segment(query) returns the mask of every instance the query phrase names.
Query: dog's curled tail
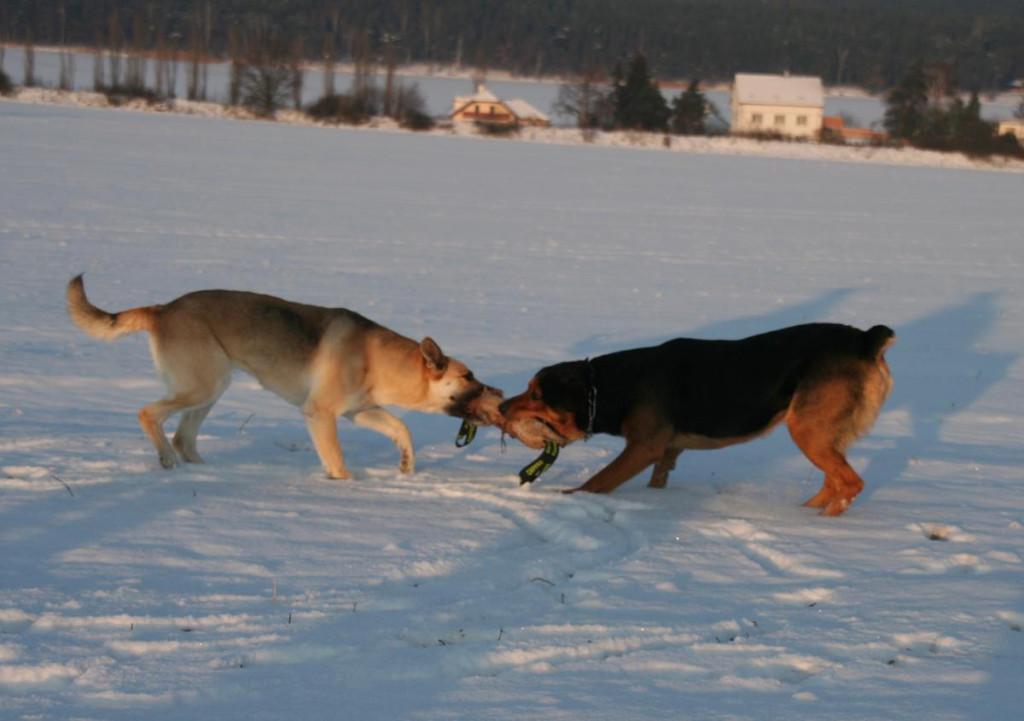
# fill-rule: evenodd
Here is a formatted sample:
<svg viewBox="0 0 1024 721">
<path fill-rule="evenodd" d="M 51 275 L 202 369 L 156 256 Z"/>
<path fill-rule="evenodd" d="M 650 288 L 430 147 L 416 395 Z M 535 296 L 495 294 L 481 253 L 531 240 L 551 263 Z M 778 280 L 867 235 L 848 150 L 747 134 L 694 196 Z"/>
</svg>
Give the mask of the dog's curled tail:
<svg viewBox="0 0 1024 721">
<path fill-rule="evenodd" d="M 875 359 L 880 358 L 888 347 L 896 341 L 896 333 L 890 328 L 883 325 L 875 325 L 865 332 L 864 337 L 864 351 L 870 358 Z"/>
<path fill-rule="evenodd" d="M 78 326 L 92 337 L 103 340 L 111 340 L 128 333 L 153 330 L 156 313 L 160 306 L 141 307 L 114 314 L 102 310 L 90 303 L 85 292 L 81 273 L 69 282 L 66 293 L 69 315 Z"/>
</svg>

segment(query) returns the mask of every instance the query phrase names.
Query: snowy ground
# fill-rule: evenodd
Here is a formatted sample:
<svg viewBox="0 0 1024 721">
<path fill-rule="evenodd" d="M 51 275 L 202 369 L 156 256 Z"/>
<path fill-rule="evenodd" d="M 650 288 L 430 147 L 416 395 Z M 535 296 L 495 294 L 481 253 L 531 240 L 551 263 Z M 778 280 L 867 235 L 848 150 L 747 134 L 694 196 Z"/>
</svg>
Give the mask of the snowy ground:
<svg viewBox="0 0 1024 721">
<path fill-rule="evenodd" d="M 831 719 L 1010 719 L 1024 706 L 1024 515 L 1021 430 L 1024 410 L 1024 258 L 1019 174 L 482 141 L 0 102 L 0 717 L 7 719 Z M 168 300 L 190 290 L 213 287 L 255 289 L 313 303 L 350 306 L 414 338 L 428 333 L 488 381 L 516 393 L 542 364 L 686 335 L 731 338 L 811 319 L 893 326 L 901 340 L 888 354 L 897 386 L 874 432 L 850 454 L 868 487 L 845 517 L 825 520 L 799 505 L 821 482 L 783 432 L 742 447 L 684 454 L 667 489 L 654 492 L 635 480 L 609 498 L 556 493 L 586 479 L 622 447 L 610 437 L 572 446 L 533 488 L 519 488 L 514 475 L 535 454 L 487 429 L 465 451 L 453 448 L 457 420 L 407 413 L 419 454 L 419 473 L 398 477 L 396 451 L 383 437 L 340 425 L 354 481 L 325 481 L 297 411 L 241 375 L 205 424 L 200 443 L 208 464 L 163 472 L 135 420 L 136 409 L 160 396 L 143 335 L 101 345 L 74 328 L 64 313 L 63 285 L 82 270 L 92 299 L 111 310 Z"/>
</svg>

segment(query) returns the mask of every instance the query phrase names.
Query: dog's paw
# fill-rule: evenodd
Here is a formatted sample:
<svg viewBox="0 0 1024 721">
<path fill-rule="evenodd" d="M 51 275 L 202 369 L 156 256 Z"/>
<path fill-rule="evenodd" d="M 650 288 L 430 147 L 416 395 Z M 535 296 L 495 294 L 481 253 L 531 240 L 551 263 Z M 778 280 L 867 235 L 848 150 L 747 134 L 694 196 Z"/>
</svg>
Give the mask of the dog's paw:
<svg viewBox="0 0 1024 721">
<path fill-rule="evenodd" d="M 845 512 L 851 504 L 850 499 L 837 499 L 831 501 L 825 506 L 821 512 L 821 515 L 833 517 L 838 516 Z"/>
<path fill-rule="evenodd" d="M 410 475 L 415 473 L 415 458 L 413 454 L 403 452 L 401 458 L 399 468 L 399 472 L 404 475 Z"/>
<path fill-rule="evenodd" d="M 159 453 L 159 462 L 163 469 L 174 469 L 178 464 L 178 458 L 176 454 L 172 449 L 168 451 L 163 451 Z"/>
</svg>

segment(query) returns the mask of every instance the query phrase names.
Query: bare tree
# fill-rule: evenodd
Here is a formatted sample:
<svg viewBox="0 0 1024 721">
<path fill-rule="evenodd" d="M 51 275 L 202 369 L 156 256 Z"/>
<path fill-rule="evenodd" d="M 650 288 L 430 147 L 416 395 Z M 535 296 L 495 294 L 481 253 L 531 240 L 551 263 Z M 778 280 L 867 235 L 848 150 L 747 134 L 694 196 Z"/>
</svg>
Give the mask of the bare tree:
<svg viewBox="0 0 1024 721">
<path fill-rule="evenodd" d="M 0 72 L 3 72 L 6 49 L 6 45 L 9 39 L 9 31 L 8 8 L 6 4 L 0 9 Z"/>
<path fill-rule="evenodd" d="M 277 110 L 296 98 L 295 44 L 275 36 L 268 28 L 264 18 L 255 17 L 250 19 L 247 43 L 248 54 L 240 73 L 240 91 L 242 104 L 261 117 L 273 117 Z"/>
<path fill-rule="evenodd" d="M 146 68 L 146 52 L 148 29 L 145 19 L 141 11 L 137 9 L 133 14 L 132 23 L 132 37 L 127 52 L 124 84 L 129 91 L 135 93 L 141 93 L 145 90 Z"/>
<path fill-rule="evenodd" d="M 324 97 L 331 97 L 335 95 L 336 40 L 338 35 L 340 9 L 334 6 L 328 14 L 327 25 L 323 40 L 323 69 Z"/>
<path fill-rule="evenodd" d="M 386 71 L 385 82 L 385 86 L 383 98 L 383 115 L 390 117 L 396 117 L 395 106 L 395 85 L 394 81 L 395 69 L 395 50 L 394 46 L 399 36 L 389 33 L 384 33 L 382 37 L 385 51 L 384 55 Z"/>
<path fill-rule="evenodd" d="M 350 94 L 354 108 L 363 116 L 371 116 L 377 114 L 378 94 L 374 79 L 375 72 L 370 37 L 368 32 L 357 32 L 353 38 L 352 54 L 353 66 L 352 86 Z"/>
<path fill-rule="evenodd" d="M 583 129 L 599 127 L 606 124 L 601 117 L 606 109 L 606 99 L 609 93 L 604 75 L 601 71 L 595 68 L 587 68 L 574 82 L 562 84 L 553 108 L 557 113 L 574 117 L 579 128 Z"/>
<path fill-rule="evenodd" d="M 95 38 L 93 58 L 93 90 L 96 92 L 101 92 L 105 86 L 104 65 L 103 42 L 102 33 L 98 26 L 95 32 Z"/>
<path fill-rule="evenodd" d="M 172 64 L 176 65 L 174 58 L 174 51 L 172 47 L 173 37 L 167 34 L 166 8 L 162 3 L 155 13 L 156 22 L 155 33 L 155 49 L 154 88 L 156 96 L 162 98 L 170 98 L 174 96 L 175 92 L 174 82 L 172 78 Z"/>
<path fill-rule="evenodd" d="M 108 20 L 108 56 L 110 73 L 109 87 L 116 88 L 120 86 L 122 81 L 121 74 L 121 56 L 123 41 L 122 28 L 118 11 L 116 7 L 111 10 Z"/>
<path fill-rule="evenodd" d="M 189 57 L 188 74 L 186 80 L 186 97 L 190 100 L 206 100 L 208 72 L 207 62 L 212 20 L 212 11 L 209 2 L 202 7 L 197 2 L 189 16 L 187 29 L 189 48 Z"/>
<path fill-rule="evenodd" d="M 394 107 L 394 117 L 405 127 L 415 130 L 425 130 L 434 126 L 434 121 L 427 112 L 426 103 L 416 83 L 409 86 L 399 83 L 395 94 Z"/>
<path fill-rule="evenodd" d="M 245 36 L 242 27 L 233 24 L 228 31 L 228 51 L 230 59 L 229 100 L 229 105 L 239 105 L 241 101 L 241 88 L 243 71 L 247 63 L 247 50 Z"/>
<path fill-rule="evenodd" d="M 31 27 L 27 27 L 25 32 L 24 55 L 24 80 L 23 85 L 26 87 L 32 87 L 36 84 L 35 77 L 35 60 L 33 36 Z"/>
<path fill-rule="evenodd" d="M 59 63 L 60 67 L 59 72 L 59 83 L 58 87 L 62 90 L 68 91 L 72 89 L 74 70 L 74 56 L 66 50 L 66 9 L 63 0 L 58 4 L 59 41 L 60 41 Z"/>
<path fill-rule="evenodd" d="M 301 35 L 294 38 L 291 44 L 289 55 L 289 68 L 292 75 L 291 84 L 292 103 L 296 110 L 300 110 L 302 105 L 302 93 L 304 81 L 304 71 L 303 67 L 304 57 L 304 44 Z"/>
</svg>

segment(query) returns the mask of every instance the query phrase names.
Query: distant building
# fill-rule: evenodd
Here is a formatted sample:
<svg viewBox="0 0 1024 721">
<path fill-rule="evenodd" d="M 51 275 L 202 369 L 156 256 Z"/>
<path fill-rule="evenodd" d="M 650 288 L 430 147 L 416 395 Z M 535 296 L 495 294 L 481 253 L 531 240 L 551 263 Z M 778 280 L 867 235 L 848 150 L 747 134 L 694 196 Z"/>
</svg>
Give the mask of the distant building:
<svg viewBox="0 0 1024 721">
<path fill-rule="evenodd" d="M 546 126 L 550 124 L 549 117 L 526 101 L 520 99 L 500 100 L 482 84 L 478 84 L 475 95 L 455 97 L 450 118 L 453 122 L 480 122 L 501 125 L 517 125 Z"/>
<path fill-rule="evenodd" d="M 838 139 L 848 145 L 882 145 L 888 142 L 890 138 L 889 133 L 880 132 L 865 128 L 848 127 L 842 118 L 837 116 L 823 116 L 822 121 L 822 135 Z"/>
<path fill-rule="evenodd" d="M 1019 119 L 1016 118 L 1012 119 L 1000 120 L 997 132 L 998 135 L 1011 134 L 1015 136 L 1019 141 L 1024 142 L 1024 119 Z"/>
<path fill-rule="evenodd" d="M 824 106 L 824 92 L 820 77 L 758 74 L 736 74 L 731 101 L 732 117 L 732 133 L 764 133 L 777 134 L 788 137 L 815 139 L 821 129 Z"/>
</svg>

